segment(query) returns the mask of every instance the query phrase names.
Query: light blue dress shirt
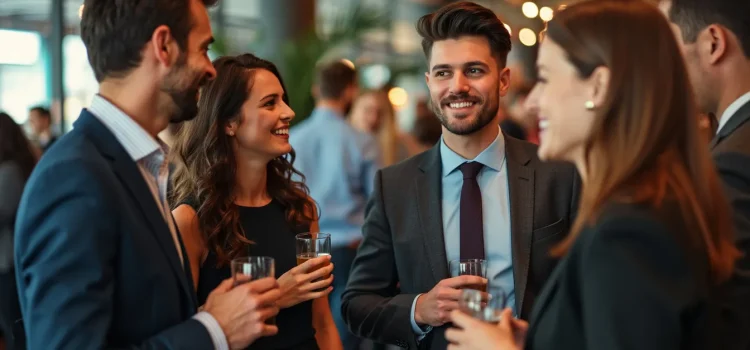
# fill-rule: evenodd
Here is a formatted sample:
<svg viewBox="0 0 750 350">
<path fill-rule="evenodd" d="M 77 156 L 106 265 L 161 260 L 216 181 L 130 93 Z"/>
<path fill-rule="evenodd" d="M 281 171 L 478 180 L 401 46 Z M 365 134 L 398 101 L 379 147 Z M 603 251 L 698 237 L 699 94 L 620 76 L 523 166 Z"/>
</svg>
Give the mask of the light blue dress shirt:
<svg viewBox="0 0 750 350">
<path fill-rule="evenodd" d="M 441 138 L 440 151 L 442 167 L 442 197 L 441 202 L 444 240 L 448 261 L 460 259 L 460 202 L 463 179 L 459 166 L 464 163 L 474 161 L 484 165 L 477 178 L 482 196 L 483 227 L 485 250 L 485 258 L 488 262 L 487 277 L 491 285 L 502 287 L 508 296 L 507 305 L 515 311 L 514 282 L 511 243 L 510 205 L 507 170 L 503 135 L 498 127 L 498 137 L 473 160 L 466 159 L 451 150 Z M 416 298 L 412 306 L 412 327 L 415 333 L 422 336 L 428 333 L 418 327 L 414 319 Z"/>
<path fill-rule="evenodd" d="M 380 166 L 380 153 L 378 144 L 372 136 L 358 131 L 351 127 L 342 116 L 330 109 L 317 107 L 309 118 L 290 130 L 290 141 L 296 153 L 295 168 L 304 175 L 311 196 L 318 204 L 320 211 L 319 223 L 321 232 L 331 233 L 332 247 L 342 247 L 361 239 L 361 228 L 364 222 L 364 211 L 367 200 L 372 193 L 375 175 Z"/>
</svg>

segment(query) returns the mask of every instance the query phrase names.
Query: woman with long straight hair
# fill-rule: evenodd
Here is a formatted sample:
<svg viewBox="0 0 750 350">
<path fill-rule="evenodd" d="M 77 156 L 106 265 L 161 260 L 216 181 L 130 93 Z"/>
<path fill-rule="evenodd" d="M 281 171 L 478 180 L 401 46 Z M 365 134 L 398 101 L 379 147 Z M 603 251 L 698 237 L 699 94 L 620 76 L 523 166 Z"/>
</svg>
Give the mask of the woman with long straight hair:
<svg viewBox="0 0 750 350">
<path fill-rule="evenodd" d="M 289 107 L 285 88 L 279 72 L 272 63 L 249 54 L 234 57 L 222 57 L 213 62 L 218 76 L 201 90 L 197 117 L 184 125 L 178 133 L 174 148 L 176 170 L 173 179 L 172 203 L 177 205 L 173 213 L 184 240 L 200 304 L 204 303 L 211 291 L 230 275 L 231 259 L 247 256 L 271 256 L 275 261 L 277 277 L 282 296 L 276 321 L 278 335 L 257 340 L 249 349 L 341 349 L 341 344 L 331 313 L 327 297 L 333 277 L 326 278 L 334 269 L 329 256 L 318 257 L 296 266 L 295 234 L 317 231 L 316 207 L 304 183 L 291 179 L 295 175 L 301 175 L 293 168 L 294 152 L 288 141 L 289 125 L 295 113 Z"/>
<path fill-rule="evenodd" d="M 15 218 L 19 205 L 24 186 L 37 162 L 37 157 L 32 145 L 25 135 L 21 127 L 6 113 L 0 113 L 0 349 L 4 338 L 8 350 L 25 349 L 25 341 L 23 332 L 19 332 L 20 322 L 15 322 L 21 318 L 21 314 L 14 270 L 13 247 L 13 235 Z"/>
<path fill-rule="evenodd" d="M 593 0 L 570 5 L 550 22 L 536 62 L 540 78 L 526 103 L 539 115 L 541 132 L 540 159 L 574 162 L 582 178 L 583 188 L 578 215 L 570 235 L 550 253 L 563 257 L 535 302 L 529 325 L 513 319 L 507 309 L 498 325 L 484 324 L 458 311 L 451 314 L 456 328 L 446 333 L 453 349 L 640 350 L 713 349 L 713 330 L 717 309 L 714 297 L 731 274 L 739 253 L 733 243 L 730 210 L 696 120 L 697 113 L 683 60 L 667 21 L 655 7 L 642 1 Z"/>
</svg>

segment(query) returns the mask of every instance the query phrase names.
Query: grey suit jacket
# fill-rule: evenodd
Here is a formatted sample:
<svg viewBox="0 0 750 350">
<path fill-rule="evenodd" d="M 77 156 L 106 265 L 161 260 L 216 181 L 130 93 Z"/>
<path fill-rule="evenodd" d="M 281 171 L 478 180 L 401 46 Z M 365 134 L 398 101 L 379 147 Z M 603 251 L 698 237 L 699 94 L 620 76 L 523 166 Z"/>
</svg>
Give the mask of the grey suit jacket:
<svg viewBox="0 0 750 350">
<path fill-rule="evenodd" d="M 368 203 L 362 241 L 352 267 L 350 278 L 343 297 L 342 314 L 350 329 L 357 335 L 381 343 L 393 344 L 408 348 L 445 349 L 447 345 L 444 335 L 445 326 L 434 329 L 418 345 L 411 327 L 410 312 L 412 303 L 417 294 L 429 292 L 439 281 L 450 277 L 443 236 L 441 201 L 441 159 L 439 144 L 426 152 L 378 172 L 372 197 Z M 512 249 L 517 309 L 523 319 L 527 317 L 535 298 L 558 261 L 548 255 L 548 250 L 567 235 L 577 207 L 578 177 L 572 165 L 556 163 L 541 163 L 536 155 L 537 146 L 505 135 L 511 213 Z"/>
<path fill-rule="evenodd" d="M 722 311 L 723 322 L 718 331 L 723 335 L 719 338 L 725 343 L 715 349 L 737 349 L 745 350 L 750 349 L 750 286 L 750 102 L 741 107 L 715 137 L 712 141 L 711 146 L 712 155 L 721 178 L 726 188 L 728 197 L 732 207 L 736 240 L 738 247 L 744 255 L 738 262 L 735 274 L 727 285 L 726 294 L 722 294 L 719 301 L 723 306 Z"/>
</svg>

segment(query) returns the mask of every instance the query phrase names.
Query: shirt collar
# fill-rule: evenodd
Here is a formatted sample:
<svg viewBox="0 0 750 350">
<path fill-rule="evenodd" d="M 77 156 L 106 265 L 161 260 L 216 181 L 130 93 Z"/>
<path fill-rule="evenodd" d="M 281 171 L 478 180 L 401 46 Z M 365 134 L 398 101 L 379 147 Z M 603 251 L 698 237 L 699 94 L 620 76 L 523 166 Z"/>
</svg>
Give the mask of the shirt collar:
<svg viewBox="0 0 750 350">
<path fill-rule="evenodd" d="M 169 147 L 158 138 L 153 137 L 137 123 L 120 109 L 97 93 L 93 98 L 91 105 L 88 110 L 108 128 L 134 161 L 139 161 L 155 152 L 160 151 L 167 155 Z"/>
<path fill-rule="evenodd" d="M 750 102 L 750 92 L 747 92 L 736 100 L 726 108 L 721 117 L 719 121 L 719 125 L 716 132 L 717 136 L 721 130 L 737 111 L 746 104 Z"/>
<path fill-rule="evenodd" d="M 440 151 L 442 166 L 442 173 L 443 177 L 447 176 L 456 170 L 461 164 L 472 161 L 476 161 L 493 170 L 499 172 L 501 169 L 505 157 L 504 140 L 503 135 L 498 126 L 498 134 L 495 140 L 477 156 L 472 160 L 467 159 L 456 153 L 448 147 L 442 137 L 440 143 Z"/>
</svg>

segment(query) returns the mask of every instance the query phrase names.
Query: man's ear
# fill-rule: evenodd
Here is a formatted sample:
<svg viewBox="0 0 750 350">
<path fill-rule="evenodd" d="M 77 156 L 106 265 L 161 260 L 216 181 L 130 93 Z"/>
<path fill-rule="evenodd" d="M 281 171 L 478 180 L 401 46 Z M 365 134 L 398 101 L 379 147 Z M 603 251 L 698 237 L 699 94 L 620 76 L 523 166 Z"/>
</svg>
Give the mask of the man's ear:
<svg viewBox="0 0 750 350">
<path fill-rule="evenodd" d="M 153 53 L 153 57 L 163 66 L 168 68 L 174 65 L 177 61 L 181 53 L 179 45 L 172 35 L 169 27 L 165 25 L 161 25 L 154 30 L 149 45 Z"/>
<path fill-rule="evenodd" d="M 700 53 L 706 55 L 710 64 L 715 64 L 726 56 L 729 37 L 726 29 L 719 25 L 711 24 L 700 33 L 697 40 L 700 46 L 699 47 Z"/>
</svg>

